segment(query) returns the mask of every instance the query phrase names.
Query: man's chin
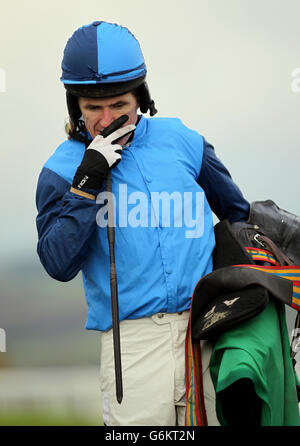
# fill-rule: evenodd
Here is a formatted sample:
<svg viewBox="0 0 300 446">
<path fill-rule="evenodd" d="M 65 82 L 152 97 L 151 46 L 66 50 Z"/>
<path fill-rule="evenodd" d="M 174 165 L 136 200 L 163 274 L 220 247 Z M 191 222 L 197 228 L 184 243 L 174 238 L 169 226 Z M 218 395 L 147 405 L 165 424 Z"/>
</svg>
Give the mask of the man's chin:
<svg viewBox="0 0 300 446">
<path fill-rule="evenodd" d="M 130 135 L 128 135 L 124 137 L 117 141 L 117 144 L 123 146 L 126 144 L 129 139 Z"/>
</svg>

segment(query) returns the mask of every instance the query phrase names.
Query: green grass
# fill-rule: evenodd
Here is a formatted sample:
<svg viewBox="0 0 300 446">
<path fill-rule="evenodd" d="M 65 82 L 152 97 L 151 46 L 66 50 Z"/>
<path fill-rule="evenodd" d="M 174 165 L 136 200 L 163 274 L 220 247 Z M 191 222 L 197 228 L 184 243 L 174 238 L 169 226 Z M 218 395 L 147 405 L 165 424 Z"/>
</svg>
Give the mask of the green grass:
<svg viewBox="0 0 300 446">
<path fill-rule="evenodd" d="M 99 426 L 103 425 L 102 421 L 99 416 L 99 422 L 78 415 L 66 414 L 64 415 L 39 411 L 34 411 L 14 411 L 0 412 L 0 426 Z"/>
</svg>

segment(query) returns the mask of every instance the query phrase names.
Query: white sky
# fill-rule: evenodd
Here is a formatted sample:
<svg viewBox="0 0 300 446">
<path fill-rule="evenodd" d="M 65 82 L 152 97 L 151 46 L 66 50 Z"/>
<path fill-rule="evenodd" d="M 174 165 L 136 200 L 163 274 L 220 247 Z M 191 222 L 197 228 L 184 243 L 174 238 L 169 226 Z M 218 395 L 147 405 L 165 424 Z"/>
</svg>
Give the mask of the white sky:
<svg viewBox="0 0 300 446">
<path fill-rule="evenodd" d="M 188 0 L 181 2 L 170 0 L 116 0 L 112 1 L 86 0 L 82 2 L 66 0 L 56 1 L 19 0 L 2 2 L 0 16 L 0 79 L 4 72 L 6 92 L 0 92 L 1 212 L 1 262 L 14 261 L 17 257 L 34 256 L 36 248 L 35 209 L 35 192 L 38 175 L 43 164 L 64 138 L 64 120 L 67 115 L 64 88 L 59 80 L 61 58 L 66 41 L 75 29 L 94 20 L 107 20 L 127 26 L 136 36 L 141 45 L 148 68 L 148 84 L 161 116 L 176 116 L 205 136 L 215 147 L 217 154 L 227 167 L 248 200 L 272 199 L 283 208 L 300 215 L 299 189 L 300 133 L 299 128 L 300 106 L 300 93 L 292 92 L 292 71 L 300 65 L 300 0 Z"/>
</svg>

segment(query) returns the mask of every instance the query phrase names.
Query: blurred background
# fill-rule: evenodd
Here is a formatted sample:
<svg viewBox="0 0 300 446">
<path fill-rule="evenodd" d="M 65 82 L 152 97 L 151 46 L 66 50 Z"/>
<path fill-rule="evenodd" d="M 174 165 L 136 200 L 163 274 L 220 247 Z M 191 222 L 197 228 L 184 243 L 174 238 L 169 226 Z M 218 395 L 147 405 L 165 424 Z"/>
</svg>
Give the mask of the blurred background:
<svg viewBox="0 0 300 446">
<path fill-rule="evenodd" d="M 116 0 L 112 2 L 98 0 L 41 2 L 37 0 L 19 1 L 1 3 L 0 26 L 0 151 L 1 161 L 0 302 L 0 326 L 6 333 L 5 345 L 0 353 L 0 425 L 75 424 L 98 425 L 102 423 L 99 383 L 99 333 L 84 330 L 87 309 L 79 275 L 70 283 L 59 283 L 48 277 L 40 264 L 36 253 L 35 192 L 39 172 L 47 159 L 65 138 L 64 123 L 67 116 L 64 88 L 60 81 L 60 66 L 64 45 L 75 29 L 96 20 L 106 20 L 127 26 L 139 40 L 147 63 L 149 87 L 161 116 L 179 116 L 185 124 L 199 131 L 215 146 L 216 151 L 249 201 L 271 199 L 284 209 L 300 216 L 300 178 L 298 166 L 300 161 L 300 29 L 299 25 L 300 5 L 298 0 L 187 0 L 181 3 L 170 0 Z M 290 336 L 296 313 L 289 309 L 287 316 Z"/>
</svg>

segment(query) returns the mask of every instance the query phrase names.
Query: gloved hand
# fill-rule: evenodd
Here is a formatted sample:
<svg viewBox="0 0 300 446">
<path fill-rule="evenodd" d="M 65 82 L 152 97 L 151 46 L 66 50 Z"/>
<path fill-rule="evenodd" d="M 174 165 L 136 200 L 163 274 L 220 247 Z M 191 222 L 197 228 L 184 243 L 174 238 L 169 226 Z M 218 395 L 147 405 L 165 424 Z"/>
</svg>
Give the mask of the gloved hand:
<svg viewBox="0 0 300 446">
<path fill-rule="evenodd" d="M 130 133 L 136 128 L 135 125 L 130 124 L 115 131 L 106 137 L 98 134 L 87 148 L 81 163 L 76 172 L 73 180 L 72 187 L 79 189 L 93 189 L 97 190 L 101 188 L 102 184 L 106 177 L 110 168 L 116 166 L 121 159 L 122 146 L 117 144 L 113 144 L 113 142 Z"/>
</svg>

